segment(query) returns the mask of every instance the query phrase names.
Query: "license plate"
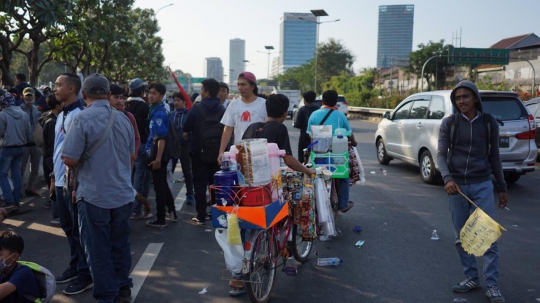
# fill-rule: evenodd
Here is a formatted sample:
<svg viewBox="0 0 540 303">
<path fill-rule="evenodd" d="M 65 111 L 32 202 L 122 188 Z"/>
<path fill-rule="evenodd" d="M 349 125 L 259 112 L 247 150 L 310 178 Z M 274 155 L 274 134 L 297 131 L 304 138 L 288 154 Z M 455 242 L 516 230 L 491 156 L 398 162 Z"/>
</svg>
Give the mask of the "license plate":
<svg viewBox="0 0 540 303">
<path fill-rule="evenodd" d="M 500 137 L 499 142 L 499 147 L 509 147 L 509 138 L 507 137 Z"/>
</svg>

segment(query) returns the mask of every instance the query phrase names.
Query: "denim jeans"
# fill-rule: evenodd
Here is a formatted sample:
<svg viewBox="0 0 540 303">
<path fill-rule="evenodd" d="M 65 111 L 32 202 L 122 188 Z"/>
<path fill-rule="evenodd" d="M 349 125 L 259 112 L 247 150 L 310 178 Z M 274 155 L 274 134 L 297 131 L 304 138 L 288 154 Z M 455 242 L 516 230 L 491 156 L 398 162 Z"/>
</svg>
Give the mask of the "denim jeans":
<svg viewBox="0 0 540 303">
<path fill-rule="evenodd" d="M 34 190 L 35 185 L 39 172 L 39 168 L 42 152 L 40 148 L 36 146 L 25 146 L 24 149 L 22 161 L 21 171 L 21 175 L 23 178 L 25 173 L 28 160 L 30 160 L 30 165 L 29 176 L 26 189 L 29 190 Z"/>
<path fill-rule="evenodd" d="M 72 269 L 76 269 L 79 278 L 85 281 L 91 281 L 90 270 L 84 254 L 84 250 L 81 244 L 78 223 L 78 214 L 77 205 L 72 203 L 71 198 L 64 195 L 63 187 L 57 186 L 56 188 L 56 201 L 58 208 L 58 212 L 60 224 L 68 240 L 71 255 L 69 264 Z"/>
<path fill-rule="evenodd" d="M 93 297 L 100 302 L 108 303 L 113 302 L 118 294 L 121 287 L 127 285 L 133 287 L 129 274 L 131 266 L 131 255 L 129 234 L 130 230 L 129 220 L 133 202 L 128 203 L 120 207 L 111 209 L 101 208 L 83 200 L 77 202 L 79 215 L 79 227 L 81 235 L 81 240 L 84 246 L 86 257 L 90 267 L 94 283 L 93 290 Z"/>
<path fill-rule="evenodd" d="M 452 215 L 452 219 L 454 227 L 456 242 L 456 248 L 460 257 L 463 270 L 466 276 L 474 279 L 478 279 L 477 263 L 475 257 L 465 252 L 461 245 L 459 234 L 462 228 L 469 217 L 474 212 L 475 207 L 459 194 L 457 195 L 448 195 L 449 207 Z M 495 202 L 494 197 L 492 180 L 474 184 L 458 184 L 462 192 L 478 205 L 489 217 L 494 218 Z M 499 267 L 498 260 L 498 247 L 496 242 L 491 245 L 484 255 L 484 264 L 483 269 L 485 282 L 487 287 L 497 286 L 498 282 Z"/>
<path fill-rule="evenodd" d="M 151 172 L 148 168 L 148 156 L 145 149 L 147 147 L 141 142 L 138 152 L 137 158 L 134 164 L 134 170 L 132 179 L 133 186 L 135 190 L 146 198 L 148 198 L 150 182 L 150 176 Z M 138 203 L 134 203 L 132 212 L 139 214 L 142 213 L 142 206 Z"/>
<path fill-rule="evenodd" d="M 349 198 L 350 183 L 349 185 L 350 179 L 348 178 L 339 178 L 338 181 L 338 193 L 339 209 L 343 209 L 348 206 Z"/>
<path fill-rule="evenodd" d="M 22 181 L 21 170 L 21 166 L 23 154 L 23 147 L 3 147 L 0 151 L 0 184 L 4 198 L 5 203 L 14 203 L 17 207 L 21 199 Z M 13 184 L 13 190 L 11 187 L 8 180 L 8 172 L 11 171 L 11 176 Z"/>
</svg>

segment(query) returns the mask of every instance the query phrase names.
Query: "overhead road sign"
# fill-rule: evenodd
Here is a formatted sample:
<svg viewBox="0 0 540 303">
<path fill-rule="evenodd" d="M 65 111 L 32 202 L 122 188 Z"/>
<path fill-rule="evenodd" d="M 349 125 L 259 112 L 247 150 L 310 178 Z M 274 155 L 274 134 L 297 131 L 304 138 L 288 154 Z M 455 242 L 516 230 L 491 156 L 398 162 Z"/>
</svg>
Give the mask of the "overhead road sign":
<svg viewBox="0 0 540 303">
<path fill-rule="evenodd" d="M 492 64 L 505 65 L 509 64 L 510 56 L 510 51 L 506 49 L 477 48 L 455 48 L 450 45 L 448 56 L 448 64 Z"/>
</svg>

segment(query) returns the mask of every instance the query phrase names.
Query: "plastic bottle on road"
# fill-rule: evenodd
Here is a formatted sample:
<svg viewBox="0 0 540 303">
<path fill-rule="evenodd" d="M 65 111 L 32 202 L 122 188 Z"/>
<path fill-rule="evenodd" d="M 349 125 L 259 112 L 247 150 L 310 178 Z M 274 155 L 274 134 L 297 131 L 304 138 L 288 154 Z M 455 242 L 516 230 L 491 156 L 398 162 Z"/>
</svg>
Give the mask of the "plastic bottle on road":
<svg viewBox="0 0 540 303">
<path fill-rule="evenodd" d="M 432 235 L 431 240 L 439 240 L 439 238 L 437 234 L 437 231 L 435 230 L 434 229 Z"/>
<path fill-rule="evenodd" d="M 338 258 L 334 257 L 332 258 L 319 258 L 317 261 L 317 265 L 320 266 L 336 266 L 344 261 Z"/>
</svg>

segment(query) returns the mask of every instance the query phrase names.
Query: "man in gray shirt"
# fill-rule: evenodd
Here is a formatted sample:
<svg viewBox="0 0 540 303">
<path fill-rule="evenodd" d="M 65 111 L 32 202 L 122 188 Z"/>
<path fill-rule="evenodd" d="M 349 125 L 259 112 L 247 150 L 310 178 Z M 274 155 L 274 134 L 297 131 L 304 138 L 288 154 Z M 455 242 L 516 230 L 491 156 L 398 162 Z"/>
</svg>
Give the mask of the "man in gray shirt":
<svg viewBox="0 0 540 303">
<path fill-rule="evenodd" d="M 22 178 L 24 175 L 29 159 L 30 161 L 30 172 L 25 193 L 26 196 L 40 196 L 34 189 L 39 170 L 42 152 L 40 148 L 36 146 L 32 136 L 32 140 L 24 148 L 21 171 Z M 24 89 L 23 94 L 24 103 L 20 107 L 28 115 L 30 122 L 32 135 L 34 134 L 40 115 L 36 105 L 34 105 L 35 97 L 35 92 L 33 88 L 29 87 Z"/>
<path fill-rule="evenodd" d="M 131 185 L 131 169 L 135 156 L 135 145 L 133 128 L 128 118 L 111 107 L 108 100 L 110 96 L 110 88 L 108 80 L 100 74 L 91 74 L 84 81 L 82 91 L 87 106 L 85 110 L 74 116 L 63 146 L 62 159 L 66 165 L 77 170 L 76 185 L 76 198 L 82 242 L 86 252 L 94 283 L 93 297 L 100 302 L 115 302 L 118 296 L 123 302 L 129 300 L 131 283 L 129 276 L 131 264 L 131 255 L 129 237 L 129 220 L 134 199 L 136 192 Z M 83 162 L 78 160 L 102 137 L 106 138 L 90 157 Z M 109 118 L 114 113 L 115 115 L 111 129 L 105 134 Z"/>
</svg>

